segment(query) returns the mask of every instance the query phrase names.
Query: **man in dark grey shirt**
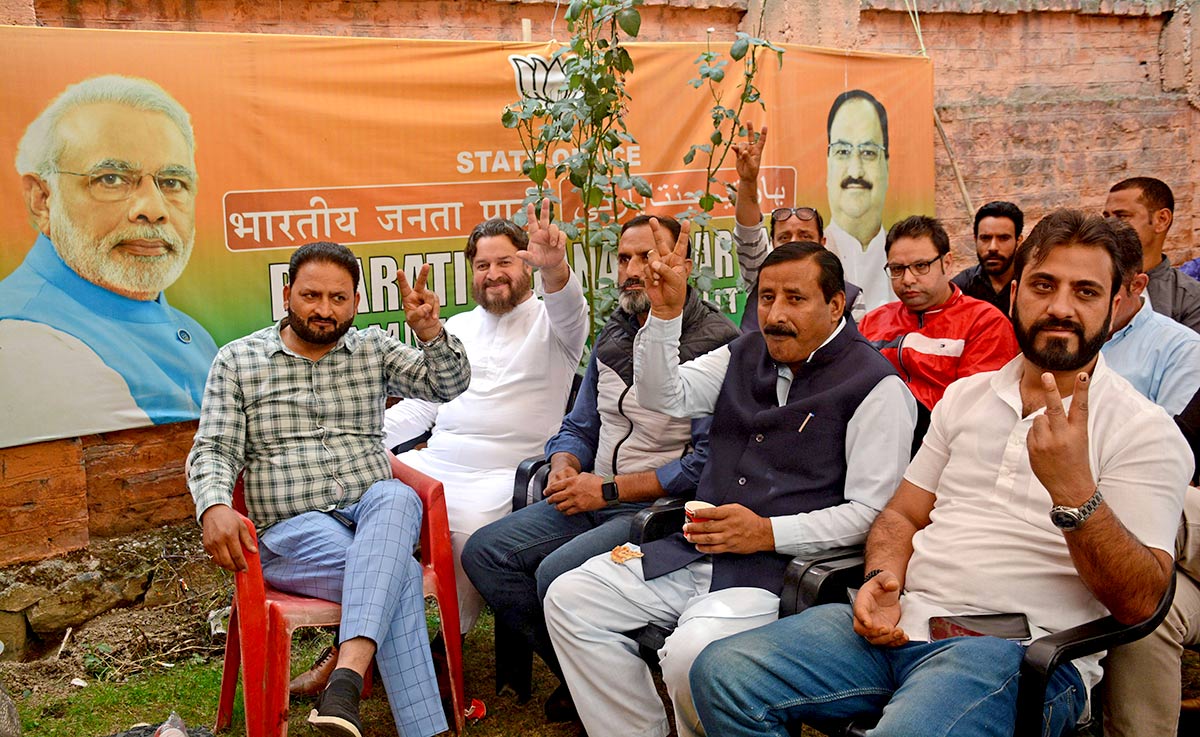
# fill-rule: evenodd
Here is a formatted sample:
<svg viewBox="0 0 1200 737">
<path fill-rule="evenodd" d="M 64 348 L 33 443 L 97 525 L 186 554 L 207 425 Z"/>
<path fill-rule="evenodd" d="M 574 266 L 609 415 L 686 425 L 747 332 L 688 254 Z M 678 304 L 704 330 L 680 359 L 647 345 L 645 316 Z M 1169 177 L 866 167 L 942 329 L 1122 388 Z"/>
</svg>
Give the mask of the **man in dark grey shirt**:
<svg viewBox="0 0 1200 737">
<path fill-rule="evenodd" d="M 1154 310 L 1200 332 L 1200 283 L 1171 266 L 1170 262 L 1163 253 L 1163 246 L 1173 221 L 1174 197 L 1169 187 L 1158 179 L 1147 177 L 1136 177 L 1120 181 L 1111 187 L 1103 212 L 1103 216 L 1119 218 L 1136 230 L 1143 246 L 1143 271 L 1150 277 L 1146 294 Z"/>
</svg>

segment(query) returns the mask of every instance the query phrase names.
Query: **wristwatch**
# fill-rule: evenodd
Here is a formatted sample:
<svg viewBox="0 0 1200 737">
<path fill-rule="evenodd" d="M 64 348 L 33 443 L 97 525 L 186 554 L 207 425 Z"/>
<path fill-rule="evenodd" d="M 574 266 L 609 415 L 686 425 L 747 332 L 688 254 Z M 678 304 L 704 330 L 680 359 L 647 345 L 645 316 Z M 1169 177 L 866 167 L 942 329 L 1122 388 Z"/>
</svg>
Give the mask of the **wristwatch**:
<svg viewBox="0 0 1200 737">
<path fill-rule="evenodd" d="M 604 477 L 602 483 L 601 488 L 602 496 L 608 507 L 613 507 L 619 504 L 619 492 L 614 477 L 610 475 Z"/>
<path fill-rule="evenodd" d="M 1053 524 L 1060 529 L 1066 532 L 1074 531 L 1080 528 L 1095 511 L 1104 499 L 1098 487 L 1093 494 L 1082 506 L 1075 508 L 1057 505 L 1050 510 L 1050 517 Z"/>
</svg>

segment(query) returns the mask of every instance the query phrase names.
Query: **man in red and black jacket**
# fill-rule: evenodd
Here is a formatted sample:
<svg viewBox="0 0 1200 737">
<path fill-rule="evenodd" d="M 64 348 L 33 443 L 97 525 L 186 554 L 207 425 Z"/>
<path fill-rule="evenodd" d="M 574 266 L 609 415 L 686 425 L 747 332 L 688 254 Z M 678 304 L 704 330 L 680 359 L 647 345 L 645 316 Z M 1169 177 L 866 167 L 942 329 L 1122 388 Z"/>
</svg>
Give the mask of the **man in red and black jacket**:
<svg viewBox="0 0 1200 737">
<path fill-rule="evenodd" d="M 965 295 L 950 279 L 952 260 L 948 235 L 938 220 L 917 214 L 894 224 L 888 233 L 885 244 L 887 259 L 885 267 L 899 301 L 886 304 L 864 315 L 859 330 L 894 365 L 919 403 L 919 417 L 913 448 L 919 447 L 930 412 L 952 382 L 972 374 L 999 369 L 1019 352 L 1010 320 L 991 304 Z"/>
</svg>

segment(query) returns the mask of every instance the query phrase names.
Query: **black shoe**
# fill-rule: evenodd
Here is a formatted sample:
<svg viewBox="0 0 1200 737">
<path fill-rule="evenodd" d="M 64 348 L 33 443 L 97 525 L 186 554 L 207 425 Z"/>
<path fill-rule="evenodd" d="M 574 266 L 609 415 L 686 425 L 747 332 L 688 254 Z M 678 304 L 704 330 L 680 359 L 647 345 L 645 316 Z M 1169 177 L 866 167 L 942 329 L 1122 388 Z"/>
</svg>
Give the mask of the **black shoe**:
<svg viewBox="0 0 1200 737">
<path fill-rule="evenodd" d="M 323 734 L 335 737 L 362 737 L 362 728 L 359 716 L 359 702 L 362 685 L 362 677 L 347 668 L 336 669 L 330 678 L 328 687 L 321 693 L 316 707 L 310 714 L 307 720 L 309 724 Z"/>
<path fill-rule="evenodd" d="M 547 699 L 544 706 L 544 711 L 547 721 L 552 723 L 579 722 L 579 717 L 566 683 L 561 683 Z"/>
</svg>

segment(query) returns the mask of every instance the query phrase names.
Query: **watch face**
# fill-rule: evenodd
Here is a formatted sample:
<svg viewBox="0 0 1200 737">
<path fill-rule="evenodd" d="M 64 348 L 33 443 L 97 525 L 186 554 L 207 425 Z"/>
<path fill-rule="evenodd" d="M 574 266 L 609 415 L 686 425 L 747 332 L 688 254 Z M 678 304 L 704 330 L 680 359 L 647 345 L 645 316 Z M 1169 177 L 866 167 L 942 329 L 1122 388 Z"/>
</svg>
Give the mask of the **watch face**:
<svg viewBox="0 0 1200 737">
<path fill-rule="evenodd" d="M 1066 530 L 1073 530 L 1078 526 L 1079 522 L 1078 514 L 1073 510 L 1055 510 L 1051 512 L 1051 518 L 1054 525 L 1059 528 Z"/>
<path fill-rule="evenodd" d="M 619 497 L 616 482 L 608 482 L 603 484 L 601 488 L 602 492 L 602 496 L 605 501 L 616 501 Z"/>
</svg>

